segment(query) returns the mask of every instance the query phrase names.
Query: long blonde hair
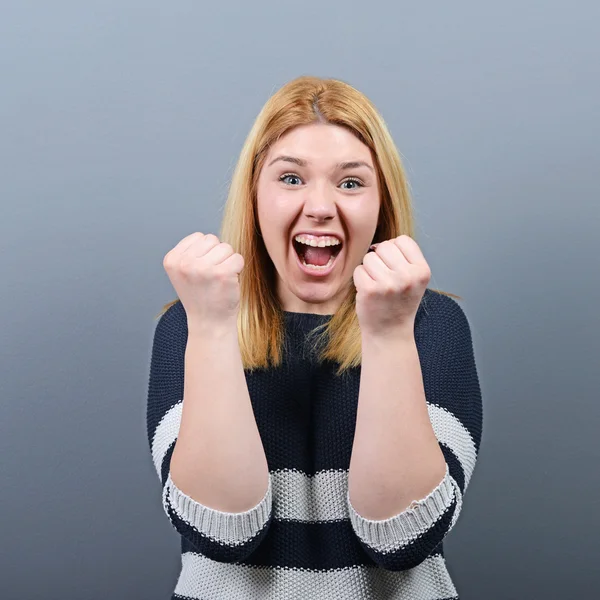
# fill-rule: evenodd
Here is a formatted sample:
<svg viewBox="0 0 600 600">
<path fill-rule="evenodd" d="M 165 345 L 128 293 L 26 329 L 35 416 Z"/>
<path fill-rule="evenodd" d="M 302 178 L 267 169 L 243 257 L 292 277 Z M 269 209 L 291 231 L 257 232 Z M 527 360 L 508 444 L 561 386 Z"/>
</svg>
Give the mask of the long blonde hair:
<svg viewBox="0 0 600 600">
<path fill-rule="evenodd" d="M 259 232 L 256 209 L 257 181 L 270 146 L 293 127 L 315 123 L 326 123 L 346 127 L 373 152 L 381 196 L 380 212 L 373 243 L 407 234 L 414 239 L 414 222 L 409 187 L 399 154 L 383 119 L 369 99 L 349 84 L 337 79 L 324 79 L 313 76 L 302 76 L 287 83 L 269 98 L 257 117 L 244 144 L 232 178 L 222 220 L 219 241 L 228 243 L 244 257 L 244 267 L 240 275 L 240 304 L 238 316 L 238 338 L 244 369 L 266 368 L 279 365 L 282 359 L 284 324 L 282 307 L 275 293 L 275 270 Z M 356 290 L 351 279 L 344 300 L 329 321 L 318 328 L 320 335 L 316 341 L 322 349 L 319 356 L 339 363 L 338 374 L 361 364 L 361 334 L 355 308 Z M 159 316 L 180 299 L 176 299 L 164 306 Z M 439 290 L 432 291 L 457 298 L 461 297 Z"/>
</svg>

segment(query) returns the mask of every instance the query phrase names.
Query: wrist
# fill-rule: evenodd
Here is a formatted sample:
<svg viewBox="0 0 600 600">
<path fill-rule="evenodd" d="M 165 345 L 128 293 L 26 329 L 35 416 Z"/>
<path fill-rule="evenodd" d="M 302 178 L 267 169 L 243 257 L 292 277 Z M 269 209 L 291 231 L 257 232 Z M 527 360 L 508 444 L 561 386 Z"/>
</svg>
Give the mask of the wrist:
<svg viewBox="0 0 600 600">
<path fill-rule="evenodd" d="M 372 346 L 376 348 L 382 346 L 411 344 L 415 344 L 414 327 L 409 327 L 388 328 L 386 331 L 371 332 L 367 331 L 361 333 L 361 339 L 363 347 L 367 347 Z"/>
<path fill-rule="evenodd" d="M 218 340 L 234 336 L 236 340 L 238 335 L 237 326 L 237 322 L 233 320 L 225 322 L 207 321 L 200 319 L 188 318 L 188 337 L 196 337 L 211 340 Z"/>
</svg>

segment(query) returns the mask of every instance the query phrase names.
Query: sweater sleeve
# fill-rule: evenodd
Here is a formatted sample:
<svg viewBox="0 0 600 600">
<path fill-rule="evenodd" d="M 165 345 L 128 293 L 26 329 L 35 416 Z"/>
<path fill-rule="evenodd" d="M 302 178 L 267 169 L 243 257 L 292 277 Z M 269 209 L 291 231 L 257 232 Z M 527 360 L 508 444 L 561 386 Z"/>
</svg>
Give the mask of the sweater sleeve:
<svg viewBox="0 0 600 600">
<path fill-rule="evenodd" d="M 481 394 L 468 320 L 458 303 L 450 297 L 429 292 L 422 306 L 421 322 L 415 333 L 419 354 L 429 417 L 446 462 L 446 473 L 439 483 L 425 498 L 417 499 L 403 512 L 384 520 L 371 520 L 363 518 L 352 506 L 347 492 L 347 502 L 352 526 L 364 550 L 379 566 L 392 571 L 403 571 L 419 565 L 431 554 L 453 528 L 461 512 L 463 497 L 475 467 L 481 441 L 483 412 Z"/>
<path fill-rule="evenodd" d="M 265 536 L 272 520 L 272 495 L 271 480 L 264 498 L 254 507 L 241 513 L 226 513 L 201 504 L 181 491 L 173 482 L 170 475 L 170 462 L 177 438 L 181 419 L 183 398 L 185 353 L 187 341 L 187 319 L 182 304 L 178 301 L 162 315 L 155 329 L 151 356 L 147 403 L 147 432 L 154 465 L 162 484 L 162 505 L 173 527 L 184 538 L 200 553 L 213 560 L 226 563 L 244 560 L 256 549 Z"/>
</svg>

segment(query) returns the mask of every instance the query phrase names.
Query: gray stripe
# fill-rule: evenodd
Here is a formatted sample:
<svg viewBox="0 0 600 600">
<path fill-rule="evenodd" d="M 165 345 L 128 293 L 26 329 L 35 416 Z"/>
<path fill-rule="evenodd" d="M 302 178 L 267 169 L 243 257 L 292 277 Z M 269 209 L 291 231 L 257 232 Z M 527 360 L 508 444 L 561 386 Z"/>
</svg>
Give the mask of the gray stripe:
<svg viewBox="0 0 600 600">
<path fill-rule="evenodd" d="M 436 438 L 453 452 L 461 464 L 464 472 L 465 480 L 465 490 L 468 485 L 475 467 L 477 456 L 476 446 L 472 437 L 469 432 L 459 419 L 446 409 L 434 404 L 427 403 L 428 413 Z"/>
<path fill-rule="evenodd" d="M 371 600 L 436 600 L 443 598 L 455 597 L 457 593 L 447 569 L 444 558 L 440 555 L 428 558 L 414 568 L 404 571 L 391 571 L 376 567 L 359 566 L 325 571 L 288 568 L 262 568 L 213 561 L 200 554 L 184 553 L 182 557 L 182 568 L 174 593 L 196 600 L 316 600 L 329 600 L 340 597 L 341 592 L 345 598 L 367 598 Z"/>
<path fill-rule="evenodd" d="M 389 553 L 407 545 L 430 529 L 451 504 L 454 498 L 454 488 L 448 467 L 446 465 L 446 473 L 440 483 L 424 498 L 402 512 L 387 519 L 381 520 L 370 520 L 362 517 L 353 509 L 348 496 L 348 502 L 350 509 L 350 519 L 355 531 L 363 541 L 376 550 L 383 553 Z"/>
<path fill-rule="evenodd" d="M 270 479 L 266 494 L 260 502 L 253 508 L 241 513 L 227 513 L 203 506 L 181 491 L 173 482 L 169 474 L 163 493 L 163 505 L 166 509 L 166 498 L 168 494 L 171 505 L 180 518 L 198 531 L 218 542 L 233 546 L 243 544 L 253 537 L 262 529 L 268 518 L 272 503 L 272 489 Z"/>
</svg>

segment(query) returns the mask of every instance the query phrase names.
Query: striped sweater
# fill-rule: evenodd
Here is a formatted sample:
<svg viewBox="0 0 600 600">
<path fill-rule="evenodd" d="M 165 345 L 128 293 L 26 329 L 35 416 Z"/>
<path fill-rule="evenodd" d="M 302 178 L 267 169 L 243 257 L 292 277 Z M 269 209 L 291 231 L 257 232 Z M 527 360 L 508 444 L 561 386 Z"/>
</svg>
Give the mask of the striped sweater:
<svg viewBox="0 0 600 600">
<path fill-rule="evenodd" d="M 252 405 L 269 466 L 270 477 L 266 496 L 253 508 L 243 513 L 225 513 L 201 504 L 178 489 L 170 477 L 170 460 L 179 430 L 183 397 L 184 359 L 187 337 L 187 318 L 180 301 L 163 313 L 155 329 L 150 368 L 147 411 L 147 432 L 153 460 L 162 486 L 162 502 L 166 515 L 181 538 L 181 570 L 171 599 L 226 600 L 443 600 L 459 598 L 444 559 L 443 541 L 457 521 L 479 450 L 482 431 L 482 404 L 469 324 L 460 306 L 451 298 L 426 289 L 415 319 L 415 333 L 430 420 L 447 464 L 445 476 L 426 497 L 415 500 L 408 509 L 385 520 L 368 520 L 356 512 L 349 500 L 347 480 L 356 420 L 360 366 L 341 376 L 336 376 L 334 362 L 319 362 L 306 340 L 307 333 L 331 316 L 305 313 L 284 312 L 286 349 L 281 367 L 245 372 Z"/>
</svg>

